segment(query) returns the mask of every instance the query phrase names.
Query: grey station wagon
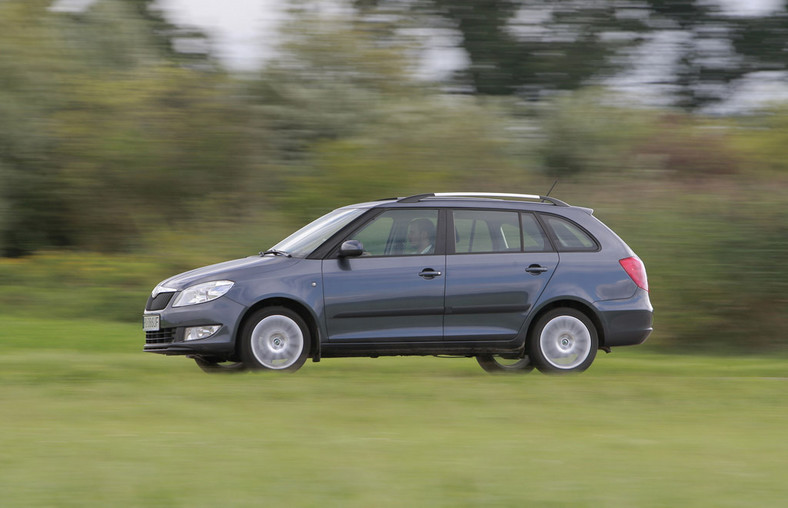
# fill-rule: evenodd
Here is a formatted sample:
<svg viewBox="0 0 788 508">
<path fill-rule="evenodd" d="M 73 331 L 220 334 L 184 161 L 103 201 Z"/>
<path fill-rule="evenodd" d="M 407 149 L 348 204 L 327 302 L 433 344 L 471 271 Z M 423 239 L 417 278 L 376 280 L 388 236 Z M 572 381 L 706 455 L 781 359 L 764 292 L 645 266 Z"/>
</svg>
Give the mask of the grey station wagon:
<svg viewBox="0 0 788 508">
<path fill-rule="evenodd" d="M 467 193 L 432 193 L 351 205 L 329 212 L 261 254 L 197 269 L 166 279 L 154 288 L 144 311 L 145 352 L 192 357 L 204 371 L 262 370 L 295 371 L 309 358 L 316 362 L 329 357 L 412 355 L 439 355 L 475 357 L 483 369 L 490 372 L 575 372 L 587 369 L 600 349 L 643 343 L 652 331 L 652 314 L 645 266 L 632 250 L 587 208 L 571 206 L 553 197 L 521 194 Z"/>
</svg>

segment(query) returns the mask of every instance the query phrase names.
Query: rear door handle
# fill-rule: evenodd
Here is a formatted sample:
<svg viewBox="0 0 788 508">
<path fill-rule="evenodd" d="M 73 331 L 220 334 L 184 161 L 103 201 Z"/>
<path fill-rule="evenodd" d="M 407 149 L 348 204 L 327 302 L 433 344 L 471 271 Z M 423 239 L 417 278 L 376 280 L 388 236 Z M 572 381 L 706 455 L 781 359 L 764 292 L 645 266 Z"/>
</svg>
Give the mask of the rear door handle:
<svg viewBox="0 0 788 508">
<path fill-rule="evenodd" d="M 537 264 L 533 264 L 528 266 L 525 270 L 527 272 L 533 275 L 538 275 L 545 272 L 549 270 L 550 269 Z"/>
<path fill-rule="evenodd" d="M 427 269 L 422 270 L 418 275 L 423 278 L 427 279 L 431 279 L 438 276 L 440 276 L 443 274 L 439 271 L 434 271 L 436 270 L 429 268 L 425 268 Z"/>
</svg>

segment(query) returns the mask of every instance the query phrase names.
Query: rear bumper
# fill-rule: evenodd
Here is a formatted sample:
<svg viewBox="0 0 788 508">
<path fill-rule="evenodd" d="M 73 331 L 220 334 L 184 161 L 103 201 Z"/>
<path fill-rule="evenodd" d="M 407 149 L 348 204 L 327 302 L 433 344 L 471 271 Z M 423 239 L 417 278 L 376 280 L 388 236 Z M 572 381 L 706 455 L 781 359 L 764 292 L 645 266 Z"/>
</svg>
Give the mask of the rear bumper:
<svg viewBox="0 0 788 508">
<path fill-rule="evenodd" d="M 636 345 L 645 342 L 653 330 L 653 308 L 650 302 L 648 292 L 638 289 L 632 298 L 620 300 L 612 300 L 595 302 L 597 313 L 601 320 L 604 330 L 604 341 L 602 345 L 608 347 L 631 345 Z"/>
</svg>

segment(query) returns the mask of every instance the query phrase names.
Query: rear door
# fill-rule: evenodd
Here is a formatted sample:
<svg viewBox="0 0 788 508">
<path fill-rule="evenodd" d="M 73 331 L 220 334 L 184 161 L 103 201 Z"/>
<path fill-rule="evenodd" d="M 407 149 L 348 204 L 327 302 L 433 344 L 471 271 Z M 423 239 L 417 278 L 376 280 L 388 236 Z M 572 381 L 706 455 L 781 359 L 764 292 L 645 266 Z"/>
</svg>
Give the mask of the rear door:
<svg viewBox="0 0 788 508">
<path fill-rule="evenodd" d="M 384 211 L 345 239 L 360 241 L 365 249 L 361 257 L 324 259 L 323 264 L 323 277 L 326 325 L 330 341 L 352 342 L 389 341 L 418 341 L 441 340 L 443 329 L 445 279 L 445 251 L 440 238 L 439 209 L 418 208 L 414 209 L 395 209 Z"/>
<path fill-rule="evenodd" d="M 446 289 L 444 333 L 447 340 L 507 340 L 515 337 L 557 267 L 559 259 L 533 214 L 515 211 L 462 209 L 449 212 L 448 228 L 455 233 L 448 238 L 446 265 Z"/>
</svg>

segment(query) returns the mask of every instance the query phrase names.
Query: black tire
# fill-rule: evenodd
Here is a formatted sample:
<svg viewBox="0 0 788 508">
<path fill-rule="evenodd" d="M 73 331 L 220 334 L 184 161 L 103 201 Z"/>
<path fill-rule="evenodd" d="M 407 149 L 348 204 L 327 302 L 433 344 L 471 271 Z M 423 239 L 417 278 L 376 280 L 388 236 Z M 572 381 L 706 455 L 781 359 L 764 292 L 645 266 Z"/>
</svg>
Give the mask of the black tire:
<svg viewBox="0 0 788 508">
<path fill-rule="evenodd" d="M 241 335 L 241 357 L 244 365 L 253 370 L 268 370 L 284 372 L 293 372 L 299 369 L 305 362 L 309 355 L 311 344 L 311 336 L 308 327 L 305 322 L 296 312 L 284 307 L 271 307 L 256 311 L 244 324 Z"/>
<path fill-rule="evenodd" d="M 529 355 L 537 369 L 544 373 L 565 373 L 582 372 L 590 366 L 595 358 L 598 347 L 598 333 L 593 323 L 584 313 L 572 308 L 558 308 L 550 311 L 539 318 L 529 334 L 527 349 Z"/>
<path fill-rule="evenodd" d="M 193 359 L 200 369 L 207 373 L 234 373 L 245 372 L 247 369 L 245 365 L 241 362 L 225 361 L 221 361 L 216 359 L 203 357 L 194 357 Z"/>
<path fill-rule="evenodd" d="M 498 355 L 477 355 L 476 359 L 479 364 L 486 372 L 496 374 L 525 374 L 531 372 L 534 366 L 529 357 L 525 356 L 520 358 L 508 358 Z"/>
</svg>

